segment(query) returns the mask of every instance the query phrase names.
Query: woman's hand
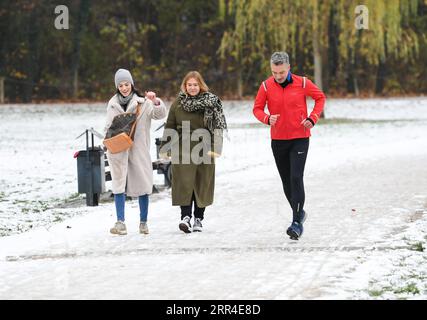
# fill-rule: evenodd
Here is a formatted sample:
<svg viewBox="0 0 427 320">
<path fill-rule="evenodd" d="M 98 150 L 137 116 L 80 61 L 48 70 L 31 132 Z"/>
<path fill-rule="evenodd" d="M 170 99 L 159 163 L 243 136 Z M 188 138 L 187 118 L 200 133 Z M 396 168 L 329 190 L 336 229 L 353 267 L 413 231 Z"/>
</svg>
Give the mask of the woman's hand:
<svg viewBox="0 0 427 320">
<path fill-rule="evenodd" d="M 147 99 L 151 100 L 155 105 L 159 105 L 160 103 L 161 102 L 157 99 L 156 94 L 155 92 L 149 91 L 145 91 L 145 95 Z"/>
<path fill-rule="evenodd" d="M 221 155 L 217 153 L 212 151 L 208 151 L 207 154 L 209 156 L 213 158 L 217 158 L 221 156 Z"/>
<path fill-rule="evenodd" d="M 164 160 L 169 160 L 172 158 L 167 154 L 169 153 L 165 152 L 163 153 L 159 153 L 159 159 Z"/>
</svg>

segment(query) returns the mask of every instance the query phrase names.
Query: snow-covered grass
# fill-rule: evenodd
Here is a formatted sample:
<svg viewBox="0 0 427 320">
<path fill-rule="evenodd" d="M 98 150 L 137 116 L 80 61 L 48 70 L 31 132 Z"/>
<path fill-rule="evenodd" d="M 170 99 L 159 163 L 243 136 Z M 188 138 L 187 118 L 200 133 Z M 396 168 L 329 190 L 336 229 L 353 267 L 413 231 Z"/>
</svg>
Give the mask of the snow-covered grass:
<svg viewBox="0 0 427 320">
<path fill-rule="evenodd" d="M 137 234 L 138 206 L 136 201 L 127 201 L 126 216 L 129 235 L 116 238 L 107 232 L 114 221 L 114 203 L 105 200 L 97 207 L 86 207 L 83 197 L 77 194 L 75 151 L 84 148 L 85 140 L 74 138 L 88 127 L 102 131 L 105 115 L 105 104 L 40 105 L 19 105 L 1 106 L 0 157 L 0 260 L 0 299 L 45 298 L 236 299 L 425 299 L 427 295 L 426 280 L 427 172 L 425 164 L 427 159 L 427 97 L 399 99 L 331 99 L 327 101 L 326 117 L 313 129 L 305 175 L 307 219 L 304 236 L 297 242 L 289 240 L 284 233 L 291 218 L 271 152 L 268 128 L 256 121 L 251 112 L 252 102 L 228 101 L 224 106 L 230 128 L 223 155 L 217 162 L 215 204 L 207 209 L 203 233 L 184 235 L 178 230 L 179 210 L 171 206 L 170 189 L 150 196 L 149 236 Z M 161 135 L 163 131 L 153 132 L 163 121 L 153 121 L 151 154 L 155 158 L 154 138 Z M 196 285 L 189 290 L 181 290 L 189 280 Z M 155 183 L 163 183 L 163 177 L 155 173 Z M 117 278 L 124 285 L 118 289 Z"/>
</svg>

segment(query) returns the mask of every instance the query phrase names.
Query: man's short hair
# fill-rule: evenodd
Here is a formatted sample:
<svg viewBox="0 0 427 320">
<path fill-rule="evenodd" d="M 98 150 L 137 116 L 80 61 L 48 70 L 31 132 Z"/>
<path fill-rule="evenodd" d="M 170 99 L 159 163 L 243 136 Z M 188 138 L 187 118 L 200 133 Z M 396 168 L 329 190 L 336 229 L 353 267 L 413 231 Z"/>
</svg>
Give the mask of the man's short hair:
<svg viewBox="0 0 427 320">
<path fill-rule="evenodd" d="M 272 64 L 277 65 L 288 64 L 289 66 L 289 57 L 287 53 L 285 52 L 274 52 L 271 57 L 271 60 L 270 60 Z"/>
</svg>

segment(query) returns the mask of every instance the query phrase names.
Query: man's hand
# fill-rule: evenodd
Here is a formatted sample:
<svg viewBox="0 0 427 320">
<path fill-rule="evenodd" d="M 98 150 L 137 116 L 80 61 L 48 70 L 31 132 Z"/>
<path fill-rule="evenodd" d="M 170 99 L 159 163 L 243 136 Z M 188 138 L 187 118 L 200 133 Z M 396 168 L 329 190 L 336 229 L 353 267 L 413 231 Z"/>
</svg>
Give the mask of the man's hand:
<svg viewBox="0 0 427 320">
<path fill-rule="evenodd" d="M 270 125 L 273 126 L 276 124 L 280 116 L 280 114 L 273 114 L 275 115 L 270 115 L 269 120 Z"/>
<path fill-rule="evenodd" d="M 307 119 L 303 119 L 305 120 L 302 120 L 301 125 L 302 125 L 306 128 L 310 129 L 313 128 L 313 125 L 311 121 Z"/>
</svg>

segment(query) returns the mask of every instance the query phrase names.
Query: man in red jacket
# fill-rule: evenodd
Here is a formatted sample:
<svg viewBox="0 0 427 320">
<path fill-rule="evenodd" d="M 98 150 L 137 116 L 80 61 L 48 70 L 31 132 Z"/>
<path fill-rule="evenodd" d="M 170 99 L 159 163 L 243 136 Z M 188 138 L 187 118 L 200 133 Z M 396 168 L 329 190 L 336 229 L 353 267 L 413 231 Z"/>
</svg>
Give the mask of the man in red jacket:
<svg viewBox="0 0 427 320">
<path fill-rule="evenodd" d="M 304 169 L 309 146 L 310 129 L 316 124 L 323 110 L 326 98 L 323 92 L 307 78 L 295 75 L 290 72 L 289 55 L 285 52 L 275 52 L 271 57 L 271 65 L 272 75 L 260 85 L 253 108 L 253 113 L 258 120 L 271 127 L 271 145 L 276 164 L 282 181 L 284 192 L 293 212 L 293 221 L 287 232 L 291 239 L 296 240 L 303 234 L 303 223 L 307 215 L 303 208 L 305 199 L 305 195 L 303 179 Z M 312 97 L 315 101 L 315 105 L 309 117 L 307 113 L 306 96 Z M 264 112 L 267 103 L 269 114 Z"/>
</svg>

